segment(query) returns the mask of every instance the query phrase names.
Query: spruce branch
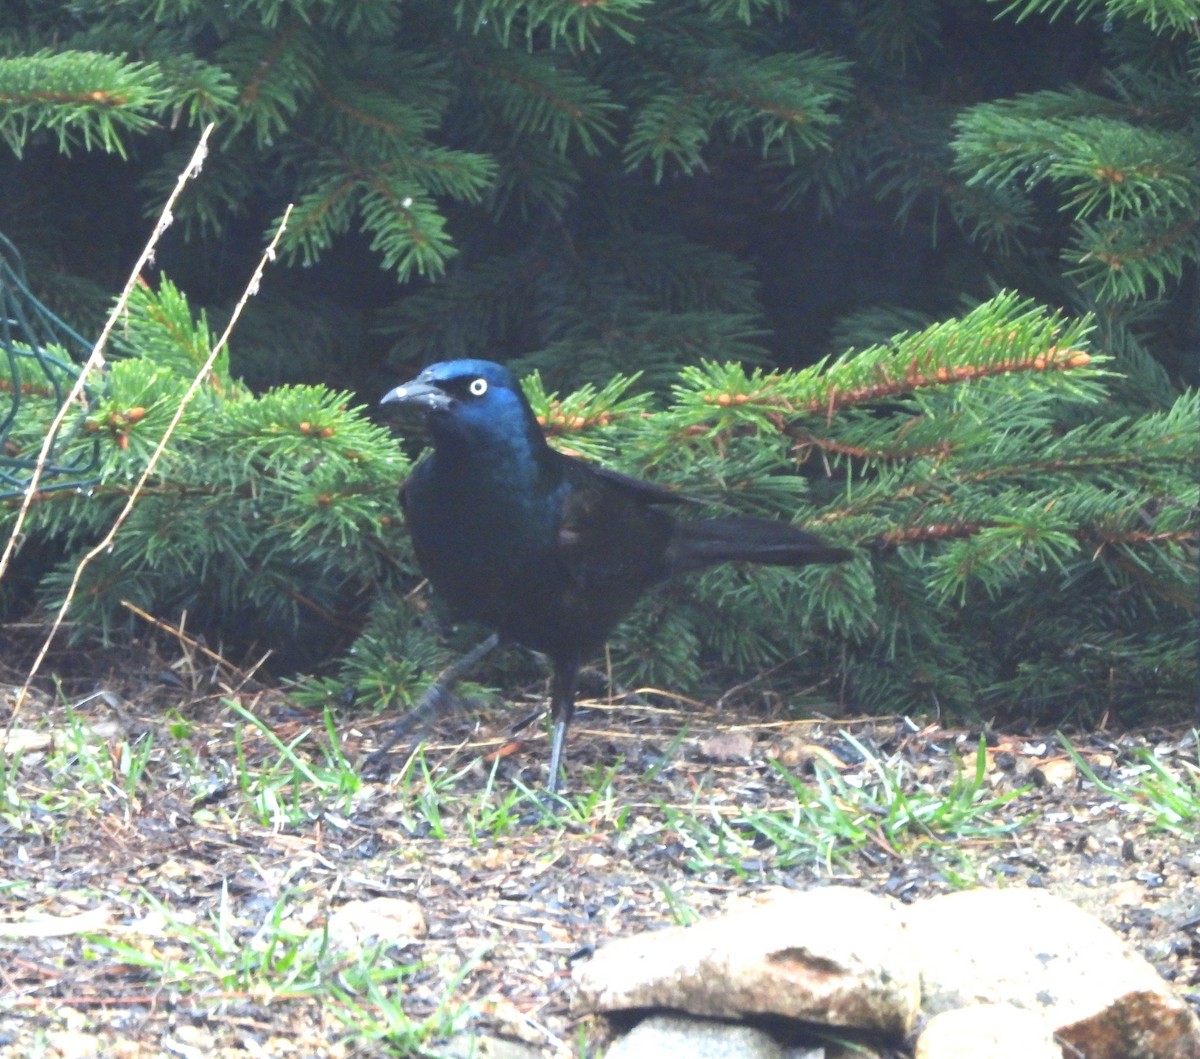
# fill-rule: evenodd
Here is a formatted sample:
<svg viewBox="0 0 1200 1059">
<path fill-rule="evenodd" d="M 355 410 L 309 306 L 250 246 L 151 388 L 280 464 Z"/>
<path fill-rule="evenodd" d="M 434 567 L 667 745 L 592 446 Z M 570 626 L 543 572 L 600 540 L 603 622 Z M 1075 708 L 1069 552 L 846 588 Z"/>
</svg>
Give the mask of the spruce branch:
<svg viewBox="0 0 1200 1059">
<path fill-rule="evenodd" d="M 290 123 L 305 101 L 312 97 L 319 82 L 322 56 L 321 42 L 314 30 L 298 19 L 268 32 L 246 31 L 226 42 L 218 53 L 219 60 L 240 85 L 235 121 L 227 134 L 231 138 L 244 128 L 251 128 L 258 147 L 272 146 L 289 128 Z"/>
<path fill-rule="evenodd" d="M 126 62 L 116 56 L 84 51 L 45 50 L 14 58 L 0 58 L 0 135 L 19 158 L 32 135 L 43 130 L 53 134 L 60 152 L 67 154 L 76 146 L 126 156 L 126 138 L 141 135 L 154 127 L 171 100 L 155 63 Z"/>
<path fill-rule="evenodd" d="M 1090 16 L 1102 18 L 1107 24 L 1119 19 L 1128 19 L 1145 22 L 1151 30 L 1170 29 L 1183 33 L 1195 32 L 1196 9 L 1190 0 L 990 0 L 991 3 L 1005 3 L 1004 14 L 1013 14 L 1019 21 L 1035 15 L 1042 15 L 1052 20 L 1062 17 L 1073 17 L 1079 22 Z"/>
<path fill-rule="evenodd" d="M 611 93 L 563 63 L 552 53 L 529 53 L 500 48 L 477 48 L 463 53 L 467 68 L 484 92 L 485 105 L 496 112 L 498 120 L 519 136 L 545 140 L 552 151 L 562 154 L 576 141 L 586 154 L 594 155 L 604 146 L 613 142 L 613 120 L 620 107 L 613 101 Z"/>
<path fill-rule="evenodd" d="M 317 148 L 317 158 L 307 165 L 304 187 L 296 212 L 296 221 L 284 243 L 285 250 L 311 264 L 348 228 L 356 213 L 361 217 L 362 228 L 372 235 L 371 248 L 381 253 L 385 268 L 394 269 L 403 282 L 413 273 L 439 276 L 456 251 L 446 231 L 445 218 L 431 198 L 450 197 L 475 203 L 494 176 L 494 164 L 486 156 L 418 143 L 406 146 L 395 144 L 379 158 L 361 158 Z"/>
<path fill-rule="evenodd" d="M 1187 267 L 1200 259 L 1200 225 L 1195 216 L 1154 215 L 1093 223 L 1079 222 L 1076 226 L 1076 246 L 1069 255 L 1076 265 L 1066 272 L 1101 298 L 1121 301 L 1146 298 L 1166 292 L 1171 284 L 1181 278 Z"/>
<path fill-rule="evenodd" d="M 645 79 L 644 102 L 637 112 L 622 153 L 627 170 L 650 163 L 656 183 L 662 180 L 669 162 L 688 174 L 704 165 L 704 150 L 717 132 L 728 142 L 743 138 L 756 142 L 764 155 L 773 154 L 793 165 L 798 157 L 829 146 L 829 128 L 838 121 L 833 108 L 848 96 L 850 84 L 843 60 L 816 53 L 777 54 L 762 59 L 738 48 L 682 48 L 664 52 L 658 69 Z"/>
<path fill-rule="evenodd" d="M 734 19 L 748 25 L 760 14 L 768 14 L 777 18 L 783 18 L 788 12 L 788 0 L 700 0 L 700 6 L 714 22 L 723 22 L 727 20 Z"/>
<path fill-rule="evenodd" d="M 604 3 L 580 3 L 575 0 L 456 0 L 455 14 L 459 24 L 478 34 L 486 29 L 507 48 L 516 36 L 530 46 L 540 34 L 547 34 L 552 47 L 560 45 L 578 51 L 598 47 L 607 34 L 627 42 L 634 40 L 634 31 L 643 9 L 651 5 L 654 0 L 608 0 Z"/>
</svg>

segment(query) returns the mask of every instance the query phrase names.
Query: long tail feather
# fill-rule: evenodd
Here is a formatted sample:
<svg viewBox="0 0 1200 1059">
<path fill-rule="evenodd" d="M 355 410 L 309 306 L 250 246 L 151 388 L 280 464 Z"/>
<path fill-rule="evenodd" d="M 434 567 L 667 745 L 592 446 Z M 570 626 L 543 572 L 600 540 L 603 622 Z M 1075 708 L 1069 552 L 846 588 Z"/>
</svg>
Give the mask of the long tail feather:
<svg viewBox="0 0 1200 1059">
<path fill-rule="evenodd" d="M 798 566 L 820 563 L 835 563 L 851 559 L 853 552 L 829 545 L 816 536 L 786 523 L 748 517 L 728 517 L 698 521 L 677 522 L 666 556 L 671 574 L 675 574 L 703 568 L 716 563 L 728 561 L 743 561 L 769 565 Z"/>
</svg>

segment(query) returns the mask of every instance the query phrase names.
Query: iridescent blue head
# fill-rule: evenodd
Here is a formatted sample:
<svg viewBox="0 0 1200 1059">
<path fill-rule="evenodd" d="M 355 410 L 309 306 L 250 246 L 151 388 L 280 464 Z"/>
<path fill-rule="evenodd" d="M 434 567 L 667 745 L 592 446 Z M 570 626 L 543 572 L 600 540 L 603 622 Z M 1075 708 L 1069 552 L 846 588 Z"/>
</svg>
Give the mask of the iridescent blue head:
<svg viewBox="0 0 1200 1059">
<path fill-rule="evenodd" d="M 382 398 L 381 403 L 424 409 L 435 447 L 518 445 L 537 447 L 545 444 L 543 435 L 517 381 L 508 369 L 498 363 L 477 359 L 461 359 L 435 364 L 425 369 L 413 380 L 392 390 Z"/>
</svg>

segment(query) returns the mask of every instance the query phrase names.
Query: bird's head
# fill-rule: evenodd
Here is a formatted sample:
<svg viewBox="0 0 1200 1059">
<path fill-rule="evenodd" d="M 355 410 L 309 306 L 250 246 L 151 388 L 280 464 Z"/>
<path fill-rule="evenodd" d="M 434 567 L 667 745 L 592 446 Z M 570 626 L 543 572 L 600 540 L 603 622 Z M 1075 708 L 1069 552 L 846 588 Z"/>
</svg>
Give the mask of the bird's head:
<svg viewBox="0 0 1200 1059">
<path fill-rule="evenodd" d="M 544 439 L 519 384 L 509 370 L 498 363 L 477 359 L 461 359 L 434 364 L 422 371 L 415 379 L 388 392 L 381 400 L 381 404 L 422 409 L 435 443 L 454 440 L 483 443 L 502 437 L 511 440 L 528 438 L 533 445 Z"/>
</svg>

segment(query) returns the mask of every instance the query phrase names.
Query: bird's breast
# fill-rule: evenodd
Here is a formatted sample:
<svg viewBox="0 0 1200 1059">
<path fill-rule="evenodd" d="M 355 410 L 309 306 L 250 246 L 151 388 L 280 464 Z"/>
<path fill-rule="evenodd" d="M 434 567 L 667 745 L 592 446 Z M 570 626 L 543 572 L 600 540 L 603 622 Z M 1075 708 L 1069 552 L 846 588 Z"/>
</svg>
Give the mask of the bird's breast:
<svg viewBox="0 0 1200 1059">
<path fill-rule="evenodd" d="M 575 657 L 598 649 L 615 623 L 624 616 L 640 594 L 667 575 L 664 553 L 671 534 L 671 518 L 626 490 L 558 457 L 539 466 L 536 460 L 449 461 L 437 450 L 413 472 L 405 489 L 405 509 L 418 561 L 437 593 L 458 616 L 483 622 L 506 638 L 558 658 Z"/>
<path fill-rule="evenodd" d="M 521 590 L 521 580 L 544 563 L 555 548 L 558 532 L 556 493 L 510 471 L 503 476 L 481 473 L 483 467 L 462 475 L 422 463 L 405 486 L 405 510 L 418 562 L 435 589 L 458 615 L 498 625 L 500 613 Z"/>
</svg>

